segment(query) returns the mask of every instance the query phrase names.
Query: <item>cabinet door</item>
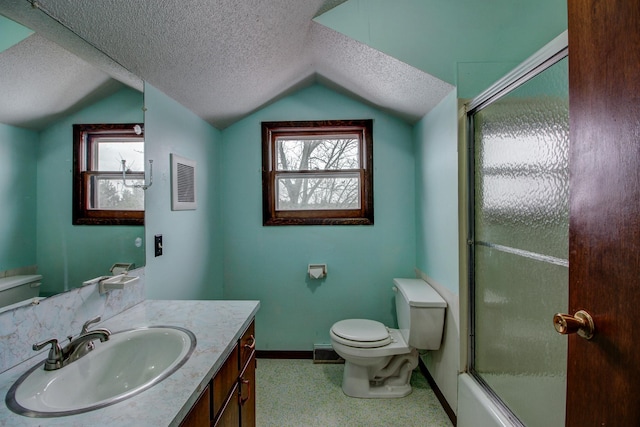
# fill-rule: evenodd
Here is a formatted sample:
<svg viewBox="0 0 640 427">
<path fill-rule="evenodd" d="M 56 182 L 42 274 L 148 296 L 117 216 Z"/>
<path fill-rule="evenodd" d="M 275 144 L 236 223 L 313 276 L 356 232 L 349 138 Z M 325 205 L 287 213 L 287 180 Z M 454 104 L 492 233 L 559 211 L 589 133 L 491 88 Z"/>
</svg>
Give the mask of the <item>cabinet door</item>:
<svg viewBox="0 0 640 427">
<path fill-rule="evenodd" d="M 210 404 L 211 394 L 211 389 L 209 385 L 207 386 L 200 396 L 197 401 L 192 407 L 190 411 L 183 421 L 181 422 L 180 427 L 209 427 L 211 418 Z"/>
<path fill-rule="evenodd" d="M 239 379 L 240 395 L 239 401 L 240 405 L 240 425 L 244 427 L 254 427 L 256 424 L 256 419 L 255 414 L 256 410 L 255 397 L 255 372 L 256 366 L 255 351 L 253 351 Z"/>
<path fill-rule="evenodd" d="M 239 373 L 238 364 L 238 347 L 237 344 L 213 379 L 213 411 L 214 419 L 217 419 L 219 413 L 222 411 L 223 407 L 228 400 L 229 395 L 235 390 L 237 390 L 236 384 Z M 237 404 L 234 398 L 234 402 L 237 411 Z"/>
<path fill-rule="evenodd" d="M 240 415 L 238 407 L 238 386 L 236 382 L 233 387 L 226 401 L 220 410 L 214 422 L 214 427 L 235 427 L 240 425 Z"/>
</svg>

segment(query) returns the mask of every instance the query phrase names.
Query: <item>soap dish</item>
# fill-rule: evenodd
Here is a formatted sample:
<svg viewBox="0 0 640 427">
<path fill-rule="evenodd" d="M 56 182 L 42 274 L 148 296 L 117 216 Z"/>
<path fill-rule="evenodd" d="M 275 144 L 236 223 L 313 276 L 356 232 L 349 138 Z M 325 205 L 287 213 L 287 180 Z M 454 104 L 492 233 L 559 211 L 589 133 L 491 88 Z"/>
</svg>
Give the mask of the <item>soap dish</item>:
<svg viewBox="0 0 640 427">
<path fill-rule="evenodd" d="M 120 289 L 124 289 L 125 285 L 129 285 L 134 283 L 138 281 L 140 277 L 134 276 L 129 276 L 125 274 L 121 274 L 99 281 L 99 293 L 103 294 L 111 290 Z"/>
</svg>

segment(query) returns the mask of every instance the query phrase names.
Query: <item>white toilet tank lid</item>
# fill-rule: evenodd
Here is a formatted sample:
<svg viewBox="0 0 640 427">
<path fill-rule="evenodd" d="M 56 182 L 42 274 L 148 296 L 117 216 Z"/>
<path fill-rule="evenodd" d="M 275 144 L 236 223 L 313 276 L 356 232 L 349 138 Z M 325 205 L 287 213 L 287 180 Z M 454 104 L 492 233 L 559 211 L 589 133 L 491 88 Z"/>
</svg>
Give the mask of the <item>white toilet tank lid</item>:
<svg viewBox="0 0 640 427">
<path fill-rule="evenodd" d="M 17 275 L 1 278 L 0 279 L 0 292 L 26 283 L 36 282 L 42 279 L 42 275 Z"/>
<path fill-rule="evenodd" d="M 381 341 L 390 341 L 389 332 L 383 323 L 372 320 L 364 319 L 346 319 L 335 323 L 331 329 L 335 335 L 351 341 L 364 342 L 373 342 L 378 343 Z"/>
<path fill-rule="evenodd" d="M 420 279 L 413 279 L 395 278 L 394 283 L 397 288 L 403 295 L 410 305 L 416 307 L 446 307 L 447 305 L 446 301 L 426 282 Z"/>
</svg>

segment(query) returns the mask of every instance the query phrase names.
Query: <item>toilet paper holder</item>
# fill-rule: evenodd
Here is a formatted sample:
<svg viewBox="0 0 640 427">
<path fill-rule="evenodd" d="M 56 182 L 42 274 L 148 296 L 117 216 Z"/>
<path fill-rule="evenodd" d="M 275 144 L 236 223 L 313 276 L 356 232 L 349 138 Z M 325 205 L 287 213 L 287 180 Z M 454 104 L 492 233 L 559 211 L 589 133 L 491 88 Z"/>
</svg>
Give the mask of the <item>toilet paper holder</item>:
<svg viewBox="0 0 640 427">
<path fill-rule="evenodd" d="M 327 265 L 325 264 L 309 264 L 308 267 L 308 274 L 311 279 L 320 279 L 324 278 L 327 274 Z"/>
</svg>

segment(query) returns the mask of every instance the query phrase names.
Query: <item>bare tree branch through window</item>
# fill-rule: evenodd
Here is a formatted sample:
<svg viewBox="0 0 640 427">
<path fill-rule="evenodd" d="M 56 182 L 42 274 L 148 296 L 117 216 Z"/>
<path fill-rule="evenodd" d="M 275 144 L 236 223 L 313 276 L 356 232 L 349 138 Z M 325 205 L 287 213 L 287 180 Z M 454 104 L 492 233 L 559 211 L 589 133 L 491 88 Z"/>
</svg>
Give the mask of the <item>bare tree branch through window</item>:
<svg viewBox="0 0 640 427">
<path fill-rule="evenodd" d="M 342 223 L 351 224 L 372 223 L 372 120 L 357 121 L 305 122 L 263 122 L 263 175 L 263 193 L 265 218 L 265 225 L 296 224 L 335 224 Z"/>
</svg>

